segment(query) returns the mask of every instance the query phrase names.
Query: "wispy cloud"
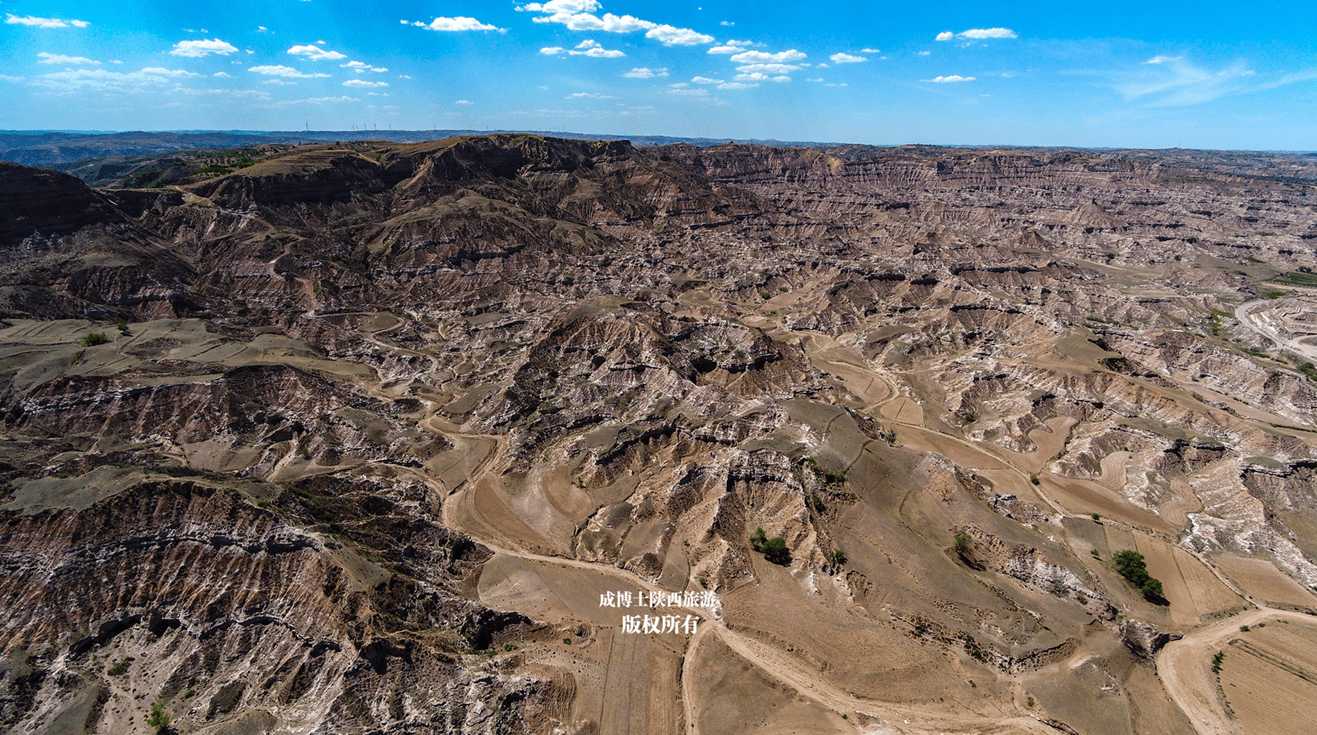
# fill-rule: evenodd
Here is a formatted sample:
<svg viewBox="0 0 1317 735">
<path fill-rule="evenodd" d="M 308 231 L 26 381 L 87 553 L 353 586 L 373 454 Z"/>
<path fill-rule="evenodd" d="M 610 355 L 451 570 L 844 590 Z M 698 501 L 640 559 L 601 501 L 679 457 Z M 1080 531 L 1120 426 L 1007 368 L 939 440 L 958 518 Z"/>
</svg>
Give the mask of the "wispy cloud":
<svg viewBox="0 0 1317 735">
<path fill-rule="evenodd" d="M 1214 100 L 1223 96 L 1253 91 L 1260 87 L 1247 81 L 1256 74 L 1241 61 L 1226 68 L 1215 71 L 1198 66 L 1180 57 L 1158 56 L 1139 66 L 1149 67 L 1125 75 L 1117 80 L 1115 87 L 1127 100 L 1144 102 L 1155 107 L 1194 105 Z"/>
<path fill-rule="evenodd" d="M 166 85 L 175 84 L 179 79 L 200 77 L 202 75 L 184 70 L 155 67 L 147 67 L 140 70 L 131 72 L 118 72 L 101 69 L 72 69 L 40 75 L 32 79 L 33 84 L 58 92 L 83 94 L 91 92 L 106 93 L 137 93 L 159 89 Z"/>
<path fill-rule="evenodd" d="M 312 61 L 331 60 L 338 60 L 346 58 L 344 54 L 337 52 L 320 48 L 319 46 L 311 45 L 297 45 L 288 49 L 287 53 L 291 55 L 300 56 Z"/>
<path fill-rule="evenodd" d="M 715 41 L 715 37 L 684 28 L 679 28 L 664 24 L 651 29 L 646 33 L 646 37 L 656 40 L 666 46 L 689 46 L 709 44 Z"/>
<path fill-rule="evenodd" d="M 670 76 L 667 68 L 653 68 L 641 67 L 639 68 L 634 68 L 622 75 L 627 78 L 648 79 Z"/>
<path fill-rule="evenodd" d="M 32 16 L 17 16 L 7 13 L 6 24 L 22 25 L 46 29 L 65 28 L 69 27 L 86 28 L 91 24 L 81 20 L 67 20 L 55 18 L 47 18 Z"/>
<path fill-rule="evenodd" d="M 491 31 L 506 32 L 505 30 L 492 25 L 483 23 L 474 18 L 461 16 L 455 17 L 436 17 L 430 23 L 402 20 L 401 23 L 440 32 Z"/>
<path fill-rule="evenodd" d="M 730 57 L 730 61 L 737 63 L 791 63 L 804 60 L 807 55 L 795 49 L 773 53 L 758 51 L 742 51 Z"/>
<path fill-rule="evenodd" d="M 388 72 L 390 70 L 385 67 L 375 67 L 360 61 L 353 60 L 345 64 L 341 64 L 339 68 L 344 68 L 349 69 L 359 74 L 365 73 L 367 71 L 378 73 Z"/>
<path fill-rule="evenodd" d="M 725 80 L 716 79 L 700 76 L 695 76 L 691 81 L 696 84 L 716 85 L 725 83 Z"/>
<path fill-rule="evenodd" d="M 955 83 L 973 81 L 977 78 L 972 76 L 950 75 L 945 76 L 940 76 L 930 79 L 921 79 L 920 82 L 931 83 Z"/>
<path fill-rule="evenodd" d="M 619 99 L 615 96 L 599 93 L 576 92 L 567 96 L 566 99 L 598 99 L 602 100 L 607 99 Z"/>
<path fill-rule="evenodd" d="M 342 86 L 358 88 L 372 88 L 387 87 L 390 85 L 386 82 L 376 81 L 369 81 L 358 79 L 350 79 L 342 83 Z"/>
<path fill-rule="evenodd" d="M 624 57 L 626 54 L 619 50 L 615 50 L 606 49 L 599 43 L 590 39 L 588 39 L 578 44 L 576 48 L 567 52 L 569 55 L 584 56 L 595 58 L 617 58 Z"/>
<path fill-rule="evenodd" d="M 713 43 L 714 37 L 689 29 L 662 24 L 628 15 L 619 16 L 608 12 L 601 16 L 594 14 L 603 8 L 597 0 L 550 0 L 543 3 L 529 3 L 515 7 L 518 11 L 540 13 L 532 22 L 561 24 L 573 31 L 624 33 L 646 31 L 645 36 L 666 46 L 686 46 Z"/>
<path fill-rule="evenodd" d="M 460 105 L 467 106 L 473 105 L 474 103 L 468 100 L 462 99 L 454 100 L 454 104 Z"/>
<path fill-rule="evenodd" d="M 737 40 L 733 39 L 727 41 L 720 45 L 714 46 L 708 49 L 707 53 L 717 55 L 730 55 L 740 53 L 750 48 L 761 45 L 747 40 Z"/>
<path fill-rule="evenodd" d="M 832 62 L 836 64 L 854 63 L 858 63 L 867 61 L 867 58 L 863 56 L 853 55 L 842 53 L 836 53 L 829 57 Z"/>
<path fill-rule="evenodd" d="M 83 57 L 68 56 L 60 54 L 53 54 L 45 52 L 41 52 L 36 55 L 41 60 L 37 63 L 45 64 L 84 65 L 100 65 L 102 62 Z"/>
<path fill-rule="evenodd" d="M 874 54 L 881 53 L 881 50 L 876 48 L 865 48 L 861 50 L 861 53 Z"/>
<path fill-rule="evenodd" d="M 208 40 L 188 40 L 177 42 L 170 52 L 171 55 L 192 58 L 200 58 L 211 54 L 222 55 L 229 55 L 239 50 L 232 45 L 217 38 Z"/>
<path fill-rule="evenodd" d="M 970 40 L 1003 39 L 1011 39 L 1018 38 L 1018 34 L 1011 29 L 1000 27 L 992 28 L 976 28 L 957 33 L 945 31 L 936 35 L 936 41 L 950 41 L 956 38 Z"/>
<path fill-rule="evenodd" d="M 262 65 L 250 67 L 247 71 L 263 75 L 288 78 L 323 78 L 331 76 L 323 73 L 307 74 L 293 68 L 281 65 Z"/>
</svg>

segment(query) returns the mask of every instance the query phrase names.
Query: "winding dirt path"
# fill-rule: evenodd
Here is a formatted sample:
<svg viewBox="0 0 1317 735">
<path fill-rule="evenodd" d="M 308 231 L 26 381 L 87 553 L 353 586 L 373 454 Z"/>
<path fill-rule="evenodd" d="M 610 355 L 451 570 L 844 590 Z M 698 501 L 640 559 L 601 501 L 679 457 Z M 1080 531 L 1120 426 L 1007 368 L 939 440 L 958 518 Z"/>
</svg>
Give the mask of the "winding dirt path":
<svg viewBox="0 0 1317 735">
<path fill-rule="evenodd" d="M 1263 307 L 1276 308 L 1284 304 L 1285 300 L 1260 299 L 1244 303 L 1235 309 L 1235 316 L 1241 324 L 1287 349 L 1302 355 L 1312 361 L 1317 361 L 1317 346 L 1303 342 L 1299 339 L 1290 339 L 1288 330 L 1282 322 L 1278 323 Z"/>
<path fill-rule="evenodd" d="M 1199 735 L 1242 735 L 1240 729 L 1223 710 L 1218 700 L 1215 676 L 1210 670 L 1211 656 L 1239 634 L 1242 625 L 1254 626 L 1272 619 L 1290 619 L 1312 624 L 1317 623 L 1317 619 L 1305 614 L 1265 607 L 1261 607 L 1192 632 L 1180 640 L 1169 643 L 1157 656 L 1157 672 L 1171 698 L 1186 715 Z"/>
</svg>

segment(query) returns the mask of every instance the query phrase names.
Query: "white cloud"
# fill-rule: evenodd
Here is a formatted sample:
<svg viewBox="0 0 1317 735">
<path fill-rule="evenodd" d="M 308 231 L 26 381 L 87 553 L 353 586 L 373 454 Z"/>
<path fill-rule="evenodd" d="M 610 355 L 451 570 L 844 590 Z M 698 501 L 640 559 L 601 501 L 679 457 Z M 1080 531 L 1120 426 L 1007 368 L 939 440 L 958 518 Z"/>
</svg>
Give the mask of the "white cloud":
<svg viewBox="0 0 1317 735">
<path fill-rule="evenodd" d="M 805 79 L 806 82 L 819 83 L 825 82 L 821 76 L 817 78 L 809 78 Z"/>
<path fill-rule="evenodd" d="M 546 55 L 559 55 L 565 52 L 562 47 L 545 47 L 540 49 L 540 53 Z"/>
<path fill-rule="evenodd" d="M 516 11 L 525 11 L 549 13 L 567 13 L 571 14 L 594 11 L 602 7 L 597 0 L 550 0 L 544 3 L 530 3 L 516 7 Z"/>
<path fill-rule="evenodd" d="M 731 82 L 726 82 L 717 85 L 717 89 L 724 90 L 742 90 L 755 88 L 759 86 L 757 83 Z"/>
<path fill-rule="evenodd" d="M 345 68 L 350 69 L 359 74 L 369 71 L 379 73 L 388 72 L 390 69 L 383 67 L 375 67 L 360 61 L 353 60 L 345 64 L 341 64 L 339 68 Z"/>
<path fill-rule="evenodd" d="M 101 61 L 97 61 L 84 57 L 80 57 L 68 56 L 60 54 L 52 54 L 45 52 L 41 52 L 36 55 L 41 59 L 38 63 L 45 64 L 86 65 L 100 65 Z"/>
<path fill-rule="evenodd" d="M 102 69 L 72 69 L 40 75 L 33 79 L 33 84 L 61 92 L 72 93 L 98 92 L 139 93 L 176 83 L 179 79 L 200 77 L 201 75 L 189 71 L 156 67 L 147 67 L 135 72 L 119 72 Z"/>
<path fill-rule="evenodd" d="M 1202 68 L 1179 57 L 1155 57 L 1159 59 L 1151 69 L 1141 69 L 1129 76 L 1129 81 L 1115 85 L 1127 100 L 1144 100 L 1150 105 L 1160 107 L 1193 105 L 1214 100 L 1223 96 L 1244 93 L 1273 88 L 1292 81 L 1299 81 L 1303 75 L 1292 75 L 1277 82 L 1260 86 L 1244 81 L 1256 75 L 1254 71 L 1238 63 L 1218 71 Z"/>
<path fill-rule="evenodd" d="M 16 16 L 12 14 L 7 14 L 6 23 L 46 29 L 65 28 L 71 26 L 79 28 L 85 28 L 89 26 L 89 22 L 78 20 L 66 20 L 54 18 L 45 18 L 33 16 Z"/>
<path fill-rule="evenodd" d="M 495 31 L 504 32 L 505 30 L 492 25 L 483 23 L 474 18 L 458 16 L 456 17 L 436 17 L 429 24 L 419 21 L 410 22 L 411 25 L 434 31 L 447 32 L 478 31 Z"/>
<path fill-rule="evenodd" d="M 616 97 L 611 95 L 596 93 L 578 92 L 567 96 L 566 99 L 619 99 Z"/>
<path fill-rule="evenodd" d="M 225 55 L 234 53 L 239 50 L 230 44 L 218 39 L 208 40 L 190 40 L 177 42 L 169 54 L 182 57 L 199 58 L 210 54 Z"/>
<path fill-rule="evenodd" d="M 739 74 L 734 77 L 735 81 L 740 82 L 763 82 L 768 81 L 780 83 L 790 82 L 791 78 L 785 75 L 771 76 L 767 74 L 756 72 Z"/>
<path fill-rule="evenodd" d="M 955 38 L 975 40 L 992 39 L 1013 39 L 1019 36 L 1011 29 L 999 27 L 989 28 L 969 29 L 959 33 L 954 33 L 950 31 L 945 31 L 937 34 L 936 40 L 941 42 L 950 41 Z"/>
<path fill-rule="evenodd" d="M 758 51 L 743 51 L 730 57 L 731 62 L 746 64 L 769 63 L 788 63 L 804 60 L 807 55 L 794 49 L 773 53 Z"/>
<path fill-rule="evenodd" d="M 669 73 L 667 68 L 649 68 L 642 67 L 638 68 L 634 68 L 622 75 L 628 78 L 648 79 L 663 77 L 667 77 Z"/>
<path fill-rule="evenodd" d="M 619 16 L 607 12 L 601 17 L 593 13 L 602 7 L 596 0 L 551 0 L 544 3 L 529 3 L 515 8 L 519 11 L 543 13 L 532 21 L 536 23 L 554 23 L 563 25 L 570 30 L 592 32 L 630 33 L 645 30 L 646 37 L 658 41 L 666 46 L 710 44 L 715 38 L 689 29 L 660 24 L 628 15 Z"/>
<path fill-rule="evenodd" d="M 326 50 L 313 45 L 298 45 L 290 48 L 287 53 L 291 55 L 300 56 L 312 61 L 331 60 L 339 60 L 347 57 L 343 54 L 338 52 Z"/>
<path fill-rule="evenodd" d="M 921 79 L 920 82 L 935 83 L 952 83 L 974 81 L 976 77 L 966 77 L 958 75 L 949 75 L 947 76 L 939 76 L 932 79 Z"/>
<path fill-rule="evenodd" d="M 269 79 L 261 82 L 266 85 L 281 86 L 296 86 L 297 82 L 292 82 L 275 78 L 277 79 Z"/>
<path fill-rule="evenodd" d="M 1175 57 L 1158 55 L 1143 63 L 1153 65 L 1176 61 L 1180 61 L 1181 57 Z"/>
<path fill-rule="evenodd" d="M 923 56 L 927 56 L 931 54 L 931 52 L 926 50 L 918 51 L 918 55 Z"/>
<path fill-rule="evenodd" d="M 575 50 L 567 51 L 571 55 L 581 55 L 596 58 L 618 58 L 626 56 L 621 50 L 610 50 L 606 49 L 600 44 L 593 40 L 588 39 L 578 44 Z M 544 49 L 540 50 L 543 54 Z"/>
<path fill-rule="evenodd" d="M 468 106 L 475 104 L 472 102 L 464 99 L 454 100 L 454 104 Z"/>
<path fill-rule="evenodd" d="M 213 77 L 222 78 L 231 78 L 231 75 L 221 71 L 222 72 L 217 72 L 212 75 Z"/>
<path fill-rule="evenodd" d="M 647 38 L 658 40 L 665 46 L 689 46 L 713 43 L 715 38 L 706 34 L 702 34 L 690 29 L 678 28 L 664 24 L 649 30 L 646 34 Z"/>
<path fill-rule="evenodd" d="M 387 87 L 390 85 L 386 82 L 375 82 L 358 79 L 350 79 L 342 83 L 342 86 L 361 88 L 370 88 Z"/>
<path fill-rule="evenodd" d="M 669 94 L 680 95 L 694 97 L 707 97 L 709 92 L 705 89 L 691 89 L 682 87 L 682 88 L 669 89 Z"/>
<path fill-rule="evenodd" d="M 724 80 L 715 79 L 701 76 L 695 76 L 691 81 L 697 84 L 725 84 Z"/>
<path fill-rule="evenodd" d="M 993 28 L 979 29 L 970 29 L 957 34 L 957 37 L 967 39 L 1011 39 L 1018 38 L 1017 34 L 1011 29 L 998 27 Z"/>
<path fill-rule="evenodd" d="M 361 102 L 361 99 L 348 96 L 340 96 L 338 97 L 329 97 L 309 98 L 290 101 L 285 103 L 281 103 L 282 105 L 303 104 L 321 105 L 327 103 Z"/>
<path fill-rule="evenodd" d="M 847 54 L 845 53 L 836 53 L 829 57 L 832 62 L 837 64 L 854 63 L 858 63 L 867 61 L 866 57 Z"/>
<path fill-rule="evenodd" d="M 746 40 L 737 40 L 733 39 L 727 41 L 721 45 L 712 47 L 706 52 L 710 54 L 725 55 L 736 54 L 752 47 L 762 45 Z"/>
<path fill-rule="evenodd" d="M 801 66 L 786 64 L 747 64 L 749 65 L 738 66 L 736 69 L 744 74 L 751 74 L 755 73 L 764 74 L 787 74 L 799 70 Z"/>
<path fill-rule="evenodd" d="M 881 49 L 871 48 L 865 48 L 861 50 L 861 53 L 874 54 L 881 53 Z"/>
<path fill-rule="evenodd" d="M 729 21 L 725 21 L 725 20 L 720 22 L 720 25 L 726 27 L 730 27 L 735 26 L 735 22 Z"/>
<path fill-rule="evenodd" d="M 323 73 L 310 74 L 306 74 L 290 67 L 279 65 L 262 65 L 250 67 L 247 71 L 268 76 L 272 76 L 290 78 L 323 78 L 331 76 Z"/>
<path fill-rule="evenodd" d="M 619 33 L 627 33 L 639 30 L 651 29 L 657 27 L 656 23 L 639 19 L 629 15 L 617 16 L 610 13 L 600 17 L 587 13 L 556 13 L 551 15 L 534 18 L 535 23 L 559 23 L 571 30 L 580 31 L 601 31 Z"/>
</svg>

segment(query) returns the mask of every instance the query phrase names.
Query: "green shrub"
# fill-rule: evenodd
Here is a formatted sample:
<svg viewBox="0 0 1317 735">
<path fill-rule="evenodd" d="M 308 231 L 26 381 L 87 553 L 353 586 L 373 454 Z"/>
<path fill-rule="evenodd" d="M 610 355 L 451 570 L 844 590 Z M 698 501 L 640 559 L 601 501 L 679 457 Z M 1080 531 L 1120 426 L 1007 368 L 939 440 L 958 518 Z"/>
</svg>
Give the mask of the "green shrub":
<svg viewBox="0 0 1317 735">
<path fill-rule="evenodd" d="M 108 343 L 109 340 L 105 333 L 99 332 L 95 332 L 84 335 L 83 340 L 82 339 L 84 346 L 88 347 L 100 345 Z"/>
<path fill-rule="evenodd" d="M 132 658 L 124 658 L 113 664 L 107 671 L 108 674 L 112 676 L 120 676 L 127 673 Z"/>
<path fill-rule="evenodd" d="M 1040 480 L 1036 474 L 1030 474 L 1030 483 L 1036 486 L 1040 484 Z"/>
<path fill-rule="evenodd" d="M 828 558 L 829 564 L 835 567 L 839 567 L 847 563 L 848 559 L 844 551 L 840 549 L 836 549 L 829 554 Z"/>
<path fill-rule="evenodd" d="M 1149 575 L 1143 555 L 1133 550 L 1121 550 L 1112 557 L 1113 568 L 1119 573 L 1131 584 L 1139 590 L 1148 601 L 1158 604 L 1167 604 L 1164 594 L 1162 583 Z"/>
<path fill-rule="evenodd" d="M 161 732 L 168 728 L 170 722 L 170 718 L 166 711 L 163 703 L 158 701 L 152 704 L 150 715 L 147 721 L 148 726 L 154 728 L 157 732 Z"/>
<path fill-rule="evenodd" d="M 973 539 L 968 533 L 963 531 L 956 534 L 954 538 L 955 548 L 958 553 L 963 555 L 969 552 L 973 546 Z"/>
<path fill-rule="evenodd" d="M 763 552 L 766 559 L 773 563 L 784 565 L 790 562 L 790 553 L 785 540 L 783 537 L 773 537 L 764 542 L 763 547 Z"/>
<path fill-rule="evenodd" d="M 1098 522 L 1096 521 L 1100 521 L 1101 517 L 1099 513 L 1093 512 L 1095 513 L 1091 513 L 1091 517 L 1093 521 Z"/>
</svg>

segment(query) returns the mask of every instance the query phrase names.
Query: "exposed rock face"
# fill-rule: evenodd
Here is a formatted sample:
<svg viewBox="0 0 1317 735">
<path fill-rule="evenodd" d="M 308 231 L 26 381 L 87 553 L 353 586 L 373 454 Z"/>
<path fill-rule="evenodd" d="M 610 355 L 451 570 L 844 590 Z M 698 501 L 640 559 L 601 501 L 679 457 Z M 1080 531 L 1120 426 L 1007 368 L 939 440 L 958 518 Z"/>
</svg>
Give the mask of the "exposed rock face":
<svg viewBox="0 0 1317 735">
<path fill-rule="evenodd" d="M 1171 638 L 1240 604 L 1206 554 L 1247 554 L 1250 573 L 1230 583 L 1267 584 L 1295 601 L 1317 583 L 1312 369 L 1301 346 L 1284 345 L 1231 316 L 1241 302 L 1309 282 L 1317 217 L 1307 184 L 1184 168 L 1203 160 L 1070 151 L 634 146 L 497 134 L 408 145 L 358 143 L 266 149 L 220 176 L 179 165 L 160 188 L 91 190 L 76 180 L 18 167 L 0 168 L 5 262 L 0 268 L 0 602 L 0 719 L 14 731 L 126 732 L 159 700 L 182 732 L 393 733 L 687 732 L 742 691 L 708 686 L 704 645 L 728 646 L 768 681 L 810 682 L 815 691 L 848 693 L 827 707 L 902 720 L 915 704 L 924 732 L 1037 728 L 1016 695 L 1045 699 L 1056 728 L 1084 732 L 1189 732 L 1174 716 L 1150 727 L 1140 703 L 1167 700 L 1146 660 Z M 629 635 L 598 596 L 620 589 L 721 595 L 694 616 L 710 635 Z M 1132 545 L 1178 573 L 1169 611 L 1146 601 L 1108 567 L 1112 553 Z M 1063 694 L 1053 682 L 1075 661 L 1092 687 Z M 1317 305 L 1300 295 L 1279 296 L 1297 326 Z M 770 558 L 749 541 L 756 528 L 787 547 Z M 1275 157 L 1229 164 L 1256 177 Z"/>
<path fill-rule="evenodd" d="M 485 637 L 509 626 L 528 626 L 526 619 L 495 614 L 453 594 L 459 581 L 490 554 L 460 535 L 422 523 L 390 524 L 394 543 L 382 553 L 395 558 L 401 548 L 424 549 L 399 559 L 419 581 L 389 575 L 374 564 L 331 552 L 319 536 L 286 524 L 276 514 L 244 503 L 241 495 L 201 482 L 154 480 L 83 511 L 54 511 L 5 517 L 0 532 L 3 606 L 12 613 L 0 629 L 0 652 L 24 660 L 28 672 L 3 713 L 6 727 L 25 732 L 29 715 L 56 712 L 70 697 L 85 696 L 98 701 L 100 722 L 128 722 L 108 701 L 144 687 L 167 699 L 183 695 L 195 706 L 180 720 L 190 728 L 228 721 L 241 728 L 245 713 L 264 712 L 265 728 L 310 732 L 357 731 L 370 722 L 373 731 L 410 732 L 422 729 L 469 733 L 521 732 L 527 716 L 524 705 L 542 693 L 534 682 L 466 671 L 458 657 L 463 637 Z M 479 691 L 484 711 L 474 713 L 462 691 Z"/>
<path fill-rule="evenodd" d="M 1143 659 L 1152 660 L 1161 649 L 1169 642 L 1180 639 L 1182 635 L 1163 632 L 1146 622 L 1137 620 L 1132 620 L 1124 623 L 1121 628 L 1122 639 L 1125 644 L 1134 654 Z"/>
</svg>

